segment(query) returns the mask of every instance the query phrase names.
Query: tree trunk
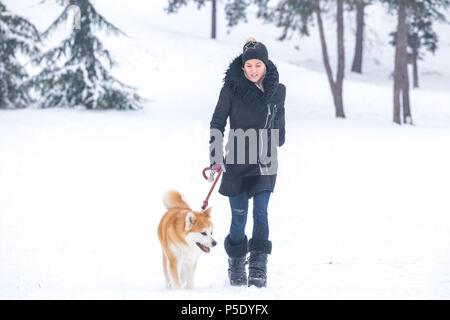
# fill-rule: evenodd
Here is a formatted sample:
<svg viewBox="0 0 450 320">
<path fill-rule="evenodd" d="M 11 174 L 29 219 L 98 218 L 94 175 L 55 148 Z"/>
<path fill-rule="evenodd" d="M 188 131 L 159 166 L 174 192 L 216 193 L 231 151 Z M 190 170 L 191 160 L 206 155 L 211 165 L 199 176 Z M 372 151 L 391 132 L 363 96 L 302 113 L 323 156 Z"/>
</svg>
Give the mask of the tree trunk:
<svg viewBox="0 0 450 320">
<path fill-rule="evenodd" d="M 345 118 L 343 103 L 343 83 L 345 62 L 343 36 L 343 0 L 337 0 L 337 15 L 338 25 L 337 29 L 338 37 L 338 62 L 337 81 L 335 82 L 330 64 L 325 37 L 323 23 L 321 15 L 320 2 L 321 1 L 317 0 L 316 16 L 318 24 L 321 44 L 323 61 L 332 94 L 335 107 L 335 115 L 339 118 Z"/>
<path fill-rule="evenodd" d="M 413 124 L 412 120 L 410 104 L 409 89 L 408 61 L 408 55 L 407 50 L 408 42 L 407 27 L 406 23 L 407 9 L 407 0 L 401 0 L 401 6 L 403 7 L 402 11 L 402 29 L 398 31 L 400 35 L 399 39 L 401 53 L 400 58 L 401 85 L 402 95 L 403 119 L 403 123 Z"/>
<path fill-rule="evenodd" d="M 408 64 L 411 64 L 413 67 L 413 85 L 414 89 L 419 87 L 418 74 L 418 66 L 419 50 L 421 41 L 418 35 L 419 34 L 414 34 L 408 37 L 408 43 L 412 51 L 412 53 L 407 53 L 408 60 Z"/>
<path fill-rule="evenodd" d="M 216 20 L 217 4 L 217 0 L 211 0 L 212 4 L 212 20 L 211 37 L 212 39 L 216 39 Z"/>
<path fill-rule="evenodd" d="M 344 0 L 337 0 L 337 32 L 338 56 L 337 77 L 336 81 L 337 89 L 337 99 L 338 103 L 336 105 L 336 117 L 345 118 L 343 103 L 343 85 L 345 66 L 345 58 L 344 35 L 344 31 L 343 8 L 343 4 Z"/>
<path fill-rule="evenodd" d="M 402 80 L 403 80 L 402 84 L 402 88 L 403 100 L 402 98 L 403 106 L 403 122 L 409 124 L 413 124 L 412 119 L 410 106 L 409 87 L 409 81 L 407 64 L 405 64 L 405 69 L 404 67 L 403 72 Z"/>
<path fill-rule="evenodd" d="M 406 5 L 405 0 L 399 0 L 398 18 L 397 29 L 397 36 L 395 56 L 394 84 L 394 117 L 393 121 L 398 124 L 401 124 L 401 99 L 400 99 L 402 92 L 405 88 L 405 68 L 407 77 L 407 45 L 406 22 Z M 403 106 L 406 98 L 407 102 L 410 99 L 407 95 L 408 92 L 403 92 Z"/>
<path fill-rule="evenodd" d="M 412 59 L 413 71 L 413 87 L 415 88 L 419 88 L 418 68 L 418 53 L 416 49 L 415 52 L 414 51 Z"/>
<path fill-rule="evenodd" d="M 360 73 L 361 75 L 362 71 L 363 49 L 364 22 L 364 11 L 366 4 L 363 0 L 358 0 L 356 7 L 356 41 L 355 48 L 354 57 L 352 65 L 352 72 Z"/>
</svg>

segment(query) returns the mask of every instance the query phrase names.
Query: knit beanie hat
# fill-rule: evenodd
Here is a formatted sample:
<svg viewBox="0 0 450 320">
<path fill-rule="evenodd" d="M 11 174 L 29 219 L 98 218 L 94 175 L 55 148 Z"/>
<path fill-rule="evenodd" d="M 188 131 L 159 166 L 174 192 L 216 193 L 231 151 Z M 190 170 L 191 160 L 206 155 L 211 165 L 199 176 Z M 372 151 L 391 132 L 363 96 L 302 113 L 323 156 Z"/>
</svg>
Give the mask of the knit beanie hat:
<svg viewBox="0 0 450 320">
<path fill-rule="evenodd" d="M 262 61 L 267 67 L 268 61 L 268 51 L 266 47 L 263 43 L 259 42 L 256 41 L 255 38 L 251 37 L 246 39 L 246 43 L 243 47 L 242 62 L 244 65 L 246 61 L 252 59 L 258 59 Z"/>
</svg>

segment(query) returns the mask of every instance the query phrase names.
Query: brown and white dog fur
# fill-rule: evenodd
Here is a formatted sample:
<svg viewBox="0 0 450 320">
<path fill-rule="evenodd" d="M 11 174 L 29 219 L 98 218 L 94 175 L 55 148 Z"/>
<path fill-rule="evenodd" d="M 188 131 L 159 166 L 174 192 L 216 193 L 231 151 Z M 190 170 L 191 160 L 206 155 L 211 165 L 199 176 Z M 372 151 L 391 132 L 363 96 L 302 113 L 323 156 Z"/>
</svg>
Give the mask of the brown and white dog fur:
<svg viewBox="0 0 450 320">
<path fill-rule="evenodd" d="M 162 218 L 158 228 L 158 235 L 163 252 L 162 256 L 164 273 L 166 284 L 166 288 L 189 289 L 193 288 L 194 282 L 194 277 L 198 259 L 202 252 L 210 253 L 210 247 L 214 247 L 218 243 L 212 238 L 213 229 L 213 225 L 211 221 L 211 207 L 203 212 L 197 212 L 192 210 L 177 191 L 171 190 L 166 193 L 163 200 L 164 204 L 168 210 Z"/>
</svg>

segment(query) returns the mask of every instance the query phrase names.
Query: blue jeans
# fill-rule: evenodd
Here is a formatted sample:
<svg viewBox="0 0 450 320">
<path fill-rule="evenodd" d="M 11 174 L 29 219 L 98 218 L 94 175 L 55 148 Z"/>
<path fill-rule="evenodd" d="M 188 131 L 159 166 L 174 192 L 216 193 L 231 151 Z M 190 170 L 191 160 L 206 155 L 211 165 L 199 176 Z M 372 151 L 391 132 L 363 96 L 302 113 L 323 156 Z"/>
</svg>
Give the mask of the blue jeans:
<svg viewBox="0 0 450 320">
<path fill-rule="evenodd" d="M 245 239 L 245 228 L 247 220 L 248 210 L 248 198 L 247 193 L 244 192 L 236 196 L 229 197 L 232 214 L 232 219 L 229 236 L 231 244 L 235 245 L 241 242 Z M 267 208 L 271 192 L 269 191 L 262 191 L 254 195 L 253 200 L 253 229 L 252 238 L 260 240 L 268 240 L 269 232 Z"/>
</svg>

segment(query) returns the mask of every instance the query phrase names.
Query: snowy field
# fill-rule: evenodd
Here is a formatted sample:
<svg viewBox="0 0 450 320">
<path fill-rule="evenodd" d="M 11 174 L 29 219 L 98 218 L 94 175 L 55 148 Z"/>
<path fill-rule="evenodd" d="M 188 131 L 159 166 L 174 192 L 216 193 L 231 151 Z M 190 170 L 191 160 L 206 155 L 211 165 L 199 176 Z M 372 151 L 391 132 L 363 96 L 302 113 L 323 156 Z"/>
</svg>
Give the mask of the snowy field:
<svg viewBox="0 0 450 320">
<path fill-rule="evenodd" d="M 347 71 L 344 86 L 345 120 L 335 119 L 329 87 L 322 66 L 316 31 L 311 38 L 281 42 L 274 40 L 281 31 L 255 21 L 241 25 L 227 34 L 219 6 L 219 41 L 209 40 L 209 7 L 196 12 L 195 6 L 182 9 L 178 15 L 166 16 L 162 9 L 167 1 L 127 1 L 127 10 L 123 10 L 123 1 L 94 1 L 100 12 L 131 37 L 104 37 L 105 44 L 119 64 L 113 73 L 124 82 L 135 86 L 149 100 L 143 110 L 98 112 L 64 109 L 0 111 L 0 299 L 450 299 L 450 91 L 448 85 L 450 81 L 450 26 L 439 25 L 440 50 L 420 63 L 421 89 L 411 91 L 413 126 L 398 126 L 392 123 L 392 87 L 389 75 L 392 69 L 392 48 L 384 46 L 394 25 L 392 17 L 384 16 L 379 6 L 368 13 L 369 39 L 364 75 L 355 75 Z M 222 244 L 231 223 L 228 199 L 215 192 L 210 198 L 218 246 L 199 260 L 194 290 L 170 291 L 165 289 L 160 250 L 156 229 L 164 210 L 161 198 L 167 189 L 180 190 L 193 209 L 199 210 L 210 186 L 201 176 L 201 170 L 208 165 L 209 122 L 222 84 L 223 73 L 231 60 L 240 53 L 244 38 L 251 35 L 268 45 L 270 59 L 278 66 L 281 82 L 287 86 L 286 113 L 286 143 L 279 151 L 279 171 L 276 188 L 269 205 L 270 236 L 274 250 L 268 261 L 268 288 L 234 288 L 228 284 L 226 254 Z M 30 18 L 42 31 L 62 9 L 54 5 L 38 6 L 35 0 L 9 1 L 4 2 L 12 11 Z M 352 26 L 347 26 L 347 66 L 351 65 L 353 43 Z M 329 28 L 331 58 L 335 51 Z M 250 218 L 246 231 L 251 234 L 252 223 Z M 349 25 L 353 16 L 346 16 Z M 293 48 L 300 43 L 300 51 Z"/>
</svg>

